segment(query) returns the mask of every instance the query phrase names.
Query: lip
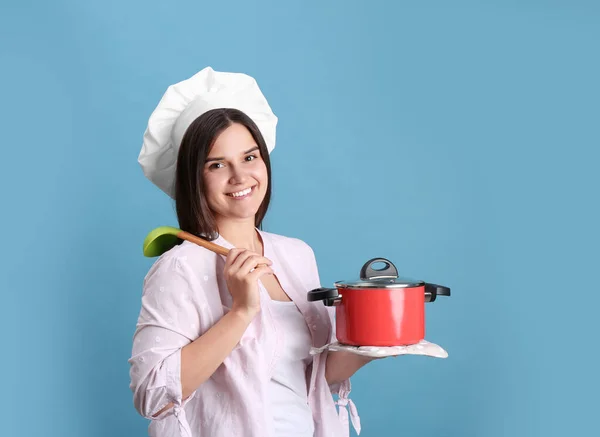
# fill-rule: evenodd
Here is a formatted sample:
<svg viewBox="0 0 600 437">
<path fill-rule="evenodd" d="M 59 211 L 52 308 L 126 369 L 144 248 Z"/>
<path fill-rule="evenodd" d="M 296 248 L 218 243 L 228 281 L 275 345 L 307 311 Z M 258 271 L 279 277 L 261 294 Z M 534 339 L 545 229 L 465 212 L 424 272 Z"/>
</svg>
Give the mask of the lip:
<svg viewBox="0 0 600 437">
<path fill-rule="evenodd" d="M 249 187 L 251 190 L 248 194 L 244 195 L 245 196 L 236 197 L 229 195 L 232 193 L 227 193 L 226 196 L 231 199 L 236 200 L 242 200 L 247 198 L 253 195 L 257 186 L 256 184 L 255 186 Z M 245 190 L 239 190 L 235 192 L 243 191 Z"/>
</svg>

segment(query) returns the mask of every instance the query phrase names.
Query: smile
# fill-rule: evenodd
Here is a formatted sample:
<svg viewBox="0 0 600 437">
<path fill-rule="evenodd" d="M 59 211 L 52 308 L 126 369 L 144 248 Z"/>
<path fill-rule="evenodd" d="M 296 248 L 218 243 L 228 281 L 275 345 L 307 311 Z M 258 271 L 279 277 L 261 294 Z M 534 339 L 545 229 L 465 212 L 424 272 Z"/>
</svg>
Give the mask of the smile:
<svg viewBox="0 0 600 437">
<path fill-rule="evenodd" d="M 232 193 L 227 193 L 227 196 L 232 197 L 236 199 L 241 199 L 246 198 L 250 196 L 254 190 L 256 186 L 252 187 L 250 187 L 240 191 Z"/>
</svg>

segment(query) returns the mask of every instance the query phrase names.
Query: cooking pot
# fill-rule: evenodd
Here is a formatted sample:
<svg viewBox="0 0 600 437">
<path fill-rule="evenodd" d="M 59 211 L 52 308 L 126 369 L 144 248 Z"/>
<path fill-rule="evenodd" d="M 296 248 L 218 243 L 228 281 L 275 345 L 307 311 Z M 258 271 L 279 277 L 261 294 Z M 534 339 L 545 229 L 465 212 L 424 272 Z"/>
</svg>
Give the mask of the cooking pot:
<svg viewBox="0 0 600 437">
<path fill-rule="evenodd" d="M 339 281 L 334 284 L 336 288 L 318 288 L 308 292 L 307 299 L 312 302 L 322 300 L 326 306 L 336 306 L 336 337 L 340 343 L 357 346 L 399 346 L 419 343 L 425 336 L 425 302 L 435 302 L 437 296 L 450 296 L 450 288 L 430 283 L 399 277 L 397 269 L 392 262 L 384 258 L 373 258 L 365 263 L 360 272 L 360 279 L 355 281 Z M 386 264 L 381 270 L 373 268 L 376 263 Z"/>
</svg>

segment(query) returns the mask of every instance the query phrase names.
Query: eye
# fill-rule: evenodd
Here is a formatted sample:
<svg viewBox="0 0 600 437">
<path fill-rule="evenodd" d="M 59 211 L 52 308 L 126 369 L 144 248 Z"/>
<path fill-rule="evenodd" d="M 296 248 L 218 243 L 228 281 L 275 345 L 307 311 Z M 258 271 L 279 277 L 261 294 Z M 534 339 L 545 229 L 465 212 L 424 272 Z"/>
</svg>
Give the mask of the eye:
<svg viewBox="0 0 600 437">
<path fill-rule="evenodd" d="M 246 156 L 245 160 L 248 162 L 252 161 L 257 158 L 256 155 L 252 154 L 254 155 L 250 155 Z"/>
<path fill-rule="evenodd" d="M 223 164 L 218 162 L 214 163 L 209 166 L 209 169 L 215 169 L 222 168 Z"/>
</svg>

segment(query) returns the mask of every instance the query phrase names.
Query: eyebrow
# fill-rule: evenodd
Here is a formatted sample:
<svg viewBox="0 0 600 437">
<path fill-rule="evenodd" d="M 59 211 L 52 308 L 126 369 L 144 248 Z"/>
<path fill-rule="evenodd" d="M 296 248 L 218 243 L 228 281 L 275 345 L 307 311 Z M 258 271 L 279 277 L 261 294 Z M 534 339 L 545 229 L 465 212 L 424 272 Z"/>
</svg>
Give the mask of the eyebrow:
<svg viewBox="0 0 600 437">
<path fill-rule="evenodd" d="M 218 161 L 222 161 L 226 159 L 222 157 L 214 157 L 212 158 L 207 158 L 205 162 Z M 243 153 L 244 155 L 252 152 L 256 150 L 259 150 L 259 147 L 257 146 L 254 147 L 248 150 Z"/>
</svg>

